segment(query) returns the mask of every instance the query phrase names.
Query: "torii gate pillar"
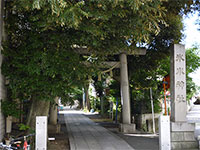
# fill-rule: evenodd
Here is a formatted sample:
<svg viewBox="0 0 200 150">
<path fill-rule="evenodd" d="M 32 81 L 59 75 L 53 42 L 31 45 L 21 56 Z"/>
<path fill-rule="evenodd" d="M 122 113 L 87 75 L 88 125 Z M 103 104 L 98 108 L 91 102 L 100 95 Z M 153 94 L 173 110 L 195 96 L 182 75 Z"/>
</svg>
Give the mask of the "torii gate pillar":
<svg viewBox="0 0 200 150">
<path fill-rule="evenodd" d="M 127 55 L 125 53 L 121 53 L 120 56 L 120 85 L 121 95 L 122 113 L 122 118 L 121 131 L 126 133 L 130 133 L 135 131 L 135 124 L 131 124 L 131 110 L 130 103 L 129 86 L 128 76 L 127 59 Z"/>
<path fill-rule="evenodd" d="M 121 131 L 125 133 L 133 133 L 135 130 L 135 124 L 131 124 L 131 111 L 130 102 L 129 87 L 128 76 L 127 59 L 127 55 L 145 55 L 146 53 L 146 49 L 144 48 L 136 48 L 136 49 L 128 51 L 124 51 L 122 50 L 115 53 L 110 54 L 113 55 L 120 55 L 120 68 L 121 88 L 120 86 L 121 92 L 122 112 L 123 119 L 120 129 L 121 127 Z M 88 51 L 87 47 L 84 47 L 74 46 L 74 50 L 79 53 L 82 54 L 92 54 L 92 51 Z M 105 62 L 104 65 L 109 65 L 113 66 L 111 62 Z M 115 61 L 114 63 L 116 64 Z"/>
</svg>

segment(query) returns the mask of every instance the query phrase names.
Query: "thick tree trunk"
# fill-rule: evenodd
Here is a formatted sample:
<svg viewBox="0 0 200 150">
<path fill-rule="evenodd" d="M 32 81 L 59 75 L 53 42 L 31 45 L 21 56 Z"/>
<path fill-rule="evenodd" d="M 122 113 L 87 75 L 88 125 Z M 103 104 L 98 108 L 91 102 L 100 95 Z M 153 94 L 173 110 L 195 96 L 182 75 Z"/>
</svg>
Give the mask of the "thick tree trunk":
<svg viewBox="0 0 200 150">
<path fill-rule="evenodd" d="M 56 103 L 57 105 L 58 103 L 59 97 L 57 97 L 54 99 L 55 103 L 51 106 L 50 110 L 49 123 L 53 125 L 56 125 L 57 123 L 58 115 L 57 117 L 58 111 Z"/>
<path fill-rule="evenodd" d="M 31 107 L 29 113 L 27 120 L 27 125 L 31 127 L 31 129 L 35 129 L 36 117 L 37 116 L 48 116 L 50 104 L 50 101 L 45 101 L 37 100 L 33 98 L 32 101 Z"/>
</svg>

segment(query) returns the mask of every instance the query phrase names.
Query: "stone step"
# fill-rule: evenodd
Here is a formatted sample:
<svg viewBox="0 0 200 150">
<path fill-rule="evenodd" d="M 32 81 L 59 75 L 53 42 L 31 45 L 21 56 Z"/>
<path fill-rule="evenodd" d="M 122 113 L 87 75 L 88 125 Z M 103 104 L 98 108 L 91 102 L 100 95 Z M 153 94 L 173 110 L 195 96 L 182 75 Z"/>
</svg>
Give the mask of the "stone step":
<svg viewBox="0 0 200 150">
<path fill-rule="evenodd" d="M 188 114 L 199 114 L 200 116 L 200 110 L 192 110 L 187 113 Z"/>
<path fill-rule="evenodd" d="M 200 105 L 193 105 L 191 109 L 192 110 L 200 110 Z"/>
</svg>

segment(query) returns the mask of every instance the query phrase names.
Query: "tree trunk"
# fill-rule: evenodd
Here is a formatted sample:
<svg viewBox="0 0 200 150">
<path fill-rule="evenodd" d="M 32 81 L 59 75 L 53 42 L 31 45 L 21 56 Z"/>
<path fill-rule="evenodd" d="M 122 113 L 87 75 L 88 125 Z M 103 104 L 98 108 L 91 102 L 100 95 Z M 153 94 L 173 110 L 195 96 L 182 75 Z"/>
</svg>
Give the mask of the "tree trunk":
<svg viewBox="0 0 200 150">
<path fill-rule="evenodd" d="M 85 95 L 84 93 L 85 97 L 85 107 L 87 111 L 90 111 L 90 105 L 89 92 L 89 84 L 85 84 L 84 89 L 84 91 Z"/>
<path fill-rule="evenodd" d="M 49 119 L 50 124 L 54 125 L 58 124 L 57 123 L 58 115 L 57 117 L 58 112 L 57 109 L 58 111 L 56 103 L 57 105 L 58 103 L 59 97 L 56 97 L 54 101 L 56 102 L 51 106 L 50 110 L 50 114 Z"/>
<path fill-rule="evenodd" d="M 82 103 L 83 109 L 86 109 L 86 101 L 85 92 L 85 88 L 82 89 L 83 93 L 82 98 Z"/>
<path fill-rule="evenodd" d="M 90 105 L 89 92 L 89 86 L 86 86 L 85 90 L 86 94 L 85 92 L 86 100 L 86 108 L 89 112 L 90 110 Z"/>
<path fill-rule="evenodd" d="M 101 111 L 100 111 L 102 116 L 104 116 L 104 98 L 102 94 L 100 97 L 100 98 Z"/>
<path fill-rule="evenodd" d="M 30 126 L 31 129 L 35 129 L 36 117 L 37 116 L 48 116 L 50 104 L 50 101 L 45 101 L 37 100 L 33 98 L 32 101 L 31 107 L 29 111 L 29 114 L 27 120 L 27 125 Z"/>
</svg>

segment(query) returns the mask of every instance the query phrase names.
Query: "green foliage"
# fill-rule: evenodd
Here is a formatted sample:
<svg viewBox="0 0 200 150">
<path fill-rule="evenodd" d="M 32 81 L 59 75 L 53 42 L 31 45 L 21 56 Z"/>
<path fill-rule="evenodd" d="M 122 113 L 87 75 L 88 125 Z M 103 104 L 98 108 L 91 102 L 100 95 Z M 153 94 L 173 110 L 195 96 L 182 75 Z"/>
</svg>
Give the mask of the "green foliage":
<svg viewBox="0 0 200 150">
<path fill-rule="evenodd" d="M 57 96 L 61 97 L 62 102 L 73 101 L 71 94 L 75 92 L 75 87 L 81 87 L 87 79 L 89 75 L 95 73 L 92 67 L 87 67 L 83 63 L 83 61 L 87 61 L 78 54 L 74 52 L 71 46 L 77 39 L 76 34 L 74 35 L 70 34 L 75 30 L 69 30 L 59 27 L 54 30 L 42 31 L 39 25 L 40 22 L 35 23 L 31 18 L 35 15 L 41 15 L 40 11 L 36 12 L 35 11 L 24 14 L 18 13 L 17 11 L 13 15 L 11 11 L 9 15 L 8 14 L 7 23 L 8 39 L 6 43 L 4 43 L 4 48 L 3 53 L 5 57 L 2 67 L 2 71 L 6 78 L 9 82 L 7 86 L 12 92 L 11 98 L 14 99 L 19 98 L 22 100 L 26 99 L 30 99 L 34 96 L 36 99 L 43 100 L 52 100 Z M 12 7 L 12 3 L 8 6 Z"/>
<path fill-rule="evenodd" d="M 120 83 L 118 81 L 114 80 L 112 80 L 110 87 L 109 85 L 110 89 L 110 93 L 114 98 L 115 96 L 115 101 L 114 101 L 116 104 L 116 100 L 117 98 L 119 102 L 121 98 L 120 91 Z"/>
<path fill-rule="evenodd" d="M 160 99 L 162 98 L 163 92 L 162 80 L 164 76 L 170 73 L 170 58 L 169 56 L 165 56 L 164 58 L 159 60 L 155 60 L 151 62 L 146 62 L 148 63 L 152 63 L 149 65 L 145 65 L 140 61 L 141 64 L 136 63 L 135 65 L 132 60 L 130 63 L 130 67 L 135 68 L 134 73 L 130 72 L 131 77 L 130 80 L 131 91 L 132 91 L 131 95 L 133 102 L 133 106 L 134 113 L 141 113 L 141 110 L 146 110 L 143 113 L 151 112 L 151 106 L 150 101 L 149 88 L 151 87 L 153 88 L 153 92 L 154 106 L 155 112 L 159 112 L 160 111 L 160 107 L 159 100 Z M 197 70 L 200 66 L 200 61 L 199 50 L 197 46 L 196 47 L 189 49 L 186 50 L 186 84 L 187 100 L 190 100 L 191 98 L 196 92 L 198 88 L 195 84 L 192 79 L 189 75 Z M 141 68 L 137 70 L 136 64 Z M 137 61 L 141 59 L 137 58 L 136 58 Z M 156 68 L 153 66 L 155 64 Z"/>
<path fill-rule="evenodd" d="M 182 27 L 181 21 L 180 10 L 185 6 L 186 0 L 179 8 L 180 1 L 153 0 L 111 0 L 105 1 L 93 0 L 89 1 L 40 0 L 34 0 L 30 1 L 24 0 L 6 1 L 7 17 L 6 21 L 7 41 L 4 45 L 3 53 L 5 57 L 2 66 L 2 70 L 3 74 L 9 82 L 7 86 L 11 93 L 11 98 L 14 99 L 18 98 L 22 100 L 34 98 L 40 100 L 53 100 L 57 96 L 61 97 L 63 102 L 74 101 L 74 95 L 78 93 L 75 89 L 79 89 L 87 82 L 88 76 L 95 76 L 99 70 L 98 64 L 103 58 L 98 56 L 104 56 L 120 50 L 134 50 L 138 45 L 142 46 L 146 44 L 148 48 L 147 56 L 132 59 L 132 67 L 128 67 L 132 70 L 130 83 L 136 87 L 149 87 L 156 84 L 155 82 L 157 78 L 156 71 L 151 72 L 158 66 L 159 59 L 165 57 L 169 46 L 175 42 L 179 42 L 181 35 L 180 31 Z M 89 56 L 78 55 L 75 51 L 75 47 L 81 47 L 85 46 L 92 54 Z M 85 62 L 92 64 L 91 67 L 87 66 Z M 152 78 L 154 82 L 150 82 L 150 78 Z"/>
<path fill-rule="evenodd" d="M 95 112 L 97 108 L 101 108 L 99 107 L 100 105 L 100 99 L 90 95 L 89 96 L 91 106 L 91 110 L 92 108 Z"/>
<path fill-rule="evenodd" d="M 186 77 L 187 81 L 186 84 L 187 100 L 190 100 L 195 93 L 197 92 L 198 88 L 189 75 L 197 70 L 200 66 L 200 61 L 199 48 L 200 47 L 196 46 L 193 48 L 187 49 L 186 52 Z"/>
<path fill-rule="evenodd" d="M 3 100 L 5 101 L 1 101 L 1 109 L 3 113 L 6 117 L 11 116 L 18 118 L 20 117 L 20 109 L 19 109 L 17 104 L 16 101 Z"/>
<path fill-rule="evenodd" d="M 20 130 L 21 130 L 25 131 L 30 129 L 30 126 L 26 125 L 22 123 L 18 125 L 19 129 Z"/>
<path fill-rule="evenodd" d="M 135 90 L 132 90 L 132 100 L 135 100 L 131 103 L 133 103 L 133 112 L 134 114 L 138 114 L 151 113 L 152 109 L 151 106 L 150 93 L 150 89 L 139 89 Z M 154 108 L 154 112 L 157 113 L 159 113 L 161 111 L 159 97 L 160 99 L 160 90 L 158 89 L 154 89 L 152 90 L 153 96 Z"/>
<path fill-rule="evenodd" d="M 186 68 L 187 74 L 191 73 L 195 71 L 199 68 L 200 64 L 200 59 L 199 46 L 193 46 L 195 47 L 186 50 Z"/>
<path fill-rule="evenodd" d="M 51 30 L 61 26 L 63 29 L 67 29 L 72 31 L 71 33 L 75 34 L 79 37 L 77 41 L 72 44 L 84 45 L 88 47 L 88 49 L 93 50 L 108 52 L 118 51 L 120 49 L 132 49 L 136 46 L 135 44 L 142 41 L 149 42 L 149 34 L 158 34 L 160 30 L 159 24 L 166 24 L 164 18 L 166 9 L 163 5 L 164 0 L 156 0 L 152 1 L 138 0 L 134 1 L 130 0 L 102 1 L 97 0 L 87 1 L 65 1 L 61 0 L 57 1 L 53 0 L 35 0 L 27 2 L 27 0 L 21 0 L 12 2 L 13 7 L 10 10 L 14 9 L 15 12 L 21 14 L 31 14 L 30 19 L 31 23 L 37 26 L 40 30 L 45 31 Z M 129 40 L 133 47 L 127 46 L 125 40 Z"/>
</svg>

